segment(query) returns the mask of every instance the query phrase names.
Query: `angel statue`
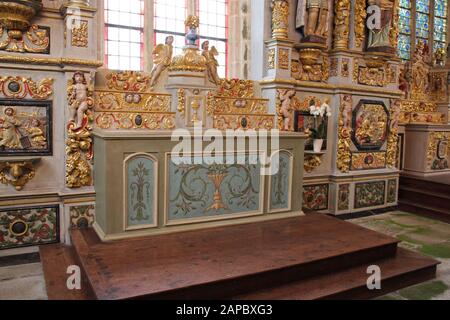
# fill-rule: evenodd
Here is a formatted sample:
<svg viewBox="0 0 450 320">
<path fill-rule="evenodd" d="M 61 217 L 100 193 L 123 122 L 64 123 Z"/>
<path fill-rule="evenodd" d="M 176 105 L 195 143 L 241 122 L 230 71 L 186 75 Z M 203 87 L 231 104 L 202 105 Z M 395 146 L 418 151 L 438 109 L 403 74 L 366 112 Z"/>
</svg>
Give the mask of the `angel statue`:
<svg viewBox="0 0 450 320">
<path fill-rule="evenodd" d="M 153 68 L 150 75 L 151 76 L 150 85 L 153 88 L 158 79 L 161 74 L 166 68 L 170 66 L 172 58 L 173 52 L 173 48 L 174 36 L 167 36 L 165 40 L 165 44 L 160 44 L 155 47 L 152 53 L 153 57 Z"/>
<path fill-rule="evenodd" d="M 296 95 L 296 91 L 294 90 L 285 90 L 284 92 L 280 92 L 281 108 L 281 114 L 283 118 L 283 131 L 291 131 L 292 126 L 293 122 L 293 113 L 292 111 L 293 109 L 291 105 L 292 101 L 292 98 Z"/>
<path fill-rule="evenodd" d="M 93 104 L 93 100 L 89 96 L 89 87 L 87 81 L 83 72 L 78 71 L 74 73 L 71 86 L 69 88 L 69 97 L 70 117 L 70 121 L 75 123 L 76 125 L 73 129 L 78 129 L 82 127 L 84 118 L 88 109 L 92 108 Z"/>
<path fill-rule="evenodd" d="M 218 68 L 219 64 L 215 57 L 216 56 L 218 56 L 218 52 L 214 45 L 209 50 L 209 41 L 204 41 L 202 44 L 202 54 L 206 59 L 207 68 L 208 76 L 209 80 L 217 85 L 220 83 L 220 79 L 217 70 L 217 66 Z"/>
</svg>

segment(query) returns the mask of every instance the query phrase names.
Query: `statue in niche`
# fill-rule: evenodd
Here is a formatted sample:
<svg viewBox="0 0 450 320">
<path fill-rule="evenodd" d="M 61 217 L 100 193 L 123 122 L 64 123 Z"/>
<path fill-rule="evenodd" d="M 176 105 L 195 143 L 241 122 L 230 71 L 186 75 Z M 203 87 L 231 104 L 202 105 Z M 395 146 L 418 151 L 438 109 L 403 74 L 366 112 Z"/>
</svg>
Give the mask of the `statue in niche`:
<svg viewBox="0 0 450 320">
<path fill-rule="evenodd" d="M 296 25 L 296 29 L 301 33 L 304 38 L 303 42 L 325 42 L 327 32 L 329 8 L 329 0 L 297 0 Z"/>
<path fill-rule="evenodd" d="M 208 77 L 210 81 L 217 85 L 220 83 L 220 78 L 217 71 L 219 64 L 215 57 L 216 56 L 218 56 L 218 52 L 214 45 L 209 50 L 209 41 L 204 41 L 201 46 L 202 50 L 202 54 L 206 59 L 206 63 L 207 67 Z"/>
<path fill-rule="evenodd" d="M 5 117 L 4 117 L 0 123 L 0 129 L 4 129 L 0 137 L 1 138 L 0 143 L 0 148 L 18 149 L 23 148 L 20 139 L 21 135 L 18 129 L 23 125 L 16 117 L 16 113 L 15 108 L 9 107 L 4 110 Z"/>
<path fill-rule="evenodd" d="M 173 52 L 173 48 L 174 36 L 168 36 L 165 40 L 165 44 L 160 44 L 155 47 L 152 53 L 153 57 L 153 68 L 150 75 L 151 78 L 150 83 L 150 87 L 154 87 L 158 79 L 161 74 L 166 68 L 170 66 L 172 59 Z"/>
<path fill-rule="evenodd" d="M 88 90 L 88 85 L 85 76 L 83 72 L 75 72 L 72 79 L 72 84 L 69 89 L 70 95 L 69 94 L 70 117 L 69 121 L 74 123 L 77 125 L 72 129 L 78 129 L 82 127 L 85 114 L 92 105 L 92 102 L 89 97 Z"/>
<path fill-rule="evenodd" d="M 296 95 L 296 91 L 294 90 L 285 90 L 281 92 L 280 91 L 281 110 L 281 114 L 283 118 L 283 131 L 291 131 L 293 122 L 293 117 L 292 98 Z"/>
<path fill-rule="evenodd" d="M 367 45 L 367 51 L 378 51 L 390 53 L 394 53 L 396 48 L 393 48 L 391 43 L 390 34 L 392 24 L 394 5 L 394 0 L 368 0 L 368 6 L 375 5 L 381 8 L 381 18 L 380 29 L 369 30 L 369 33 Z"/>
</svg>

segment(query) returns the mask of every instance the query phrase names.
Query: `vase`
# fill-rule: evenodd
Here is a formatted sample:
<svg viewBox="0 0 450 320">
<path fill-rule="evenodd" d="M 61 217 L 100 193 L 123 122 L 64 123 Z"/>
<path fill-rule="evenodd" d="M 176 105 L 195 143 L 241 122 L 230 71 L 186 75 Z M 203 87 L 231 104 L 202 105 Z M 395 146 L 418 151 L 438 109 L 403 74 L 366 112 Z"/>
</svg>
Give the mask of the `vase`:
<svg viewBox="0 0 450 320">
<path fill-rule="evenodd" d="M 324 140 L 322 139 L 314 139 L 313 144 L 313 149 L 315 153 L 320 153 L 322 150 L 322 148 Z"/>
</svg>

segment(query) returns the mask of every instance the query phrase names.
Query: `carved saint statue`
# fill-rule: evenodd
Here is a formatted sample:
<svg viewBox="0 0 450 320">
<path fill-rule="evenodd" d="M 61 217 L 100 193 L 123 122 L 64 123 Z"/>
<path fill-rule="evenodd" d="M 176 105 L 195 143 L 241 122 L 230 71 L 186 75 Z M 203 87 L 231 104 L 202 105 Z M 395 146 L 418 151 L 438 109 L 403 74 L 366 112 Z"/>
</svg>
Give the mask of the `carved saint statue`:
<svg viewBox="0 0 450 320">
<path fill-rule="evenodd" d="M 206 58 L 206 62 L 208 75 L 209 80 L 217 85 L 220 83 L 220 79 L 218 75 L 217 68 L 219 64 L 215 57 L 219 54 L 218 53 L 217 49 L 213 45 L 210 50 L 209 48 L 209 41 L 204 41 L 202 44 L 202 55 Z"/>
<path fill-rule="evenodd" d="M 369 30 L 369 34 L 367 46 L 367 51 L 376 51 L 380 50 L 388 52 L 394 52 L 394 48 L 392 46 L 390 38 L 390 32 L 392 25 L 393 12 L 394 0 L 368 0 L 369 6 L 374 5 L 380 7 L 381 11 L 381 23 L 380 25 L 381 29 L 377 29 Z"/>
<path fill-rule="evenodd" d="M 153 88 L 161 74 L 166 68 L 170 66 L 172 59 L 173 52 L 173 48 L 174 36 L 168 36 L 165 40 L 165 44 L 160 44 L 155 47 L 152 53 L 153 57 L 153 68 L 151 74 L 150 86 Z"/>
<path fill-rule="evenodd" d="M 296 29 L 300 31 L 305 37 L 315 36 L 322 37 L 326 36 L 328 22 L 329 4 L 329 0 L 298 0 L 297 2 L 296 25 Z"/>
<path fill-rule="evenodd" d="M 296 92 L 295 90 L 285 90 L 284 92 L 280 92 L 281 108 L 281 114 L 283 117 L 283 131 L 291 131 L 293 122 L 293 116 L 291 102 L 292 104 L 292 98 L 295 96 Z"/>
<path fill-rule="evenodd" d="M 19 129 L 23 124 L 16 118 L 15 113 L 16 115 L 15 109 L 11 107 L 7 107 L 4 111 L 5 116 L 2 122 L 0 122 L 0 129 L 3 129 L 3 133 L 0 142 L 0 148 L 18 149 L 22 148 L 20 140 L 21 135 L 20 134 Z"/>
<path fill-rule="evenodd" d="M 82 127 L 85 114 L 90 107 L 88 92 L 88 85 L 85 76 L 83 72 L 75 72 L 73 76 L 72 81 L 71 93 L 69 97 L 70 117 L 70 122 L 75 122 L 76 126 L 74 129 L 77 129 Z"/>
</svg>

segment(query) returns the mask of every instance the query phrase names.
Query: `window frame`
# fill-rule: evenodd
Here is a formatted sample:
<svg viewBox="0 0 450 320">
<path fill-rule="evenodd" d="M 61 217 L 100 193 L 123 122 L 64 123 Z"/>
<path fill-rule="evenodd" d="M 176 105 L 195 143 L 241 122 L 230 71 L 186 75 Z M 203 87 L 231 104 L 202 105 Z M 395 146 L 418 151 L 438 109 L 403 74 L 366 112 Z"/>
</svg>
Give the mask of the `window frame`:
<svg viewBox="0 0 450 320">
<path fill-rule="evenodd" d="M 138 30 L 142 32 L 141 51 L 141 71 L 148 72 L 153 68 L 153 62 L 151 57 L 151 53 L 154 47 L 159 44 L 156 39 L 158 34 L 172 35 L 177 36 L 185 36 L 185 31 L 184 33 L 165 30 L 155 28 L 156 9 L 154 0 L 144 0 L 144 28 L 139 28 L 130 26 L 109 24 L 106 20 L 106 13 L 107 9 L 105 4 L 105 0 L 103 0 L 103 24 L 104 48 L 103 57 L 105 68 L 109 69 L 107 49 L 108 35 L 108 27 L 115 27 L 132 30 Z M 230 23 L 230 0 L 224 0 L 226 8 L 225 21 L 225 38 L 206 36 L 202 36 L 200 31 L 201 38 L 198 42 L 199 47 L 201 45 L 200 41 L 204 41 L 208 40 L 224 42 L 225 46 L 225 78 L 229 75 L 230 69 L 230 65 L 229 61 L 230 57 L 229 45 Z M 200 9 L 200 0 L 190 1 L 191 0 L 186 0 L 186 17 L 190 15 L 199 15 Z"/>
</svg>

